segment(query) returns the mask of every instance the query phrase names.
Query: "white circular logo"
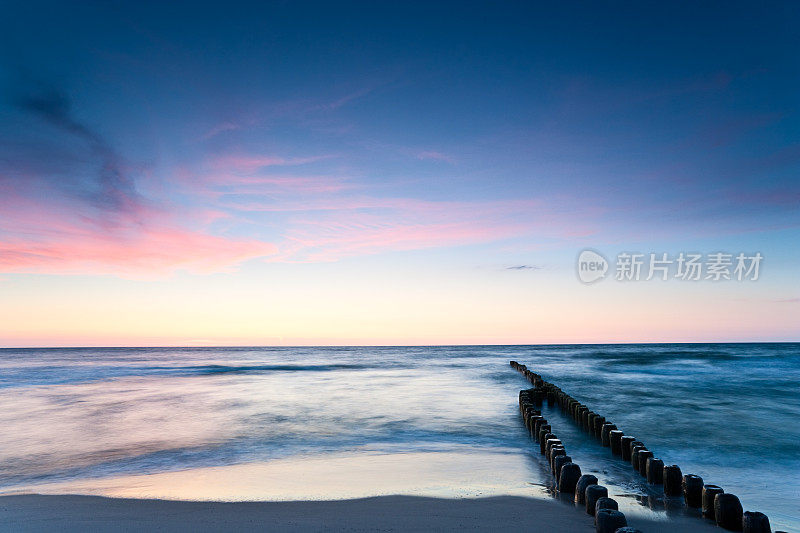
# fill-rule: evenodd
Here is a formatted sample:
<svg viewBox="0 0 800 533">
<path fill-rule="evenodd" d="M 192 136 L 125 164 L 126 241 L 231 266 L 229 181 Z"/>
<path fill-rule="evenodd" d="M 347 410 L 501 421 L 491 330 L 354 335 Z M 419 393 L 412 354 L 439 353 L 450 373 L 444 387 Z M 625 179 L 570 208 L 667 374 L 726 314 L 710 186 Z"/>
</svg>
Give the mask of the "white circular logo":
<svg viewBox="0 0 800 533">
<path fill-rule="evenodd" d="M 587 249 L 580 252 L 577 261 L 577 273 L 580 280 L 585 283 L 593 283 L 604 278 L 609 266 L 608 262 L 604 256 L 592 250 Z"/>
</svg>

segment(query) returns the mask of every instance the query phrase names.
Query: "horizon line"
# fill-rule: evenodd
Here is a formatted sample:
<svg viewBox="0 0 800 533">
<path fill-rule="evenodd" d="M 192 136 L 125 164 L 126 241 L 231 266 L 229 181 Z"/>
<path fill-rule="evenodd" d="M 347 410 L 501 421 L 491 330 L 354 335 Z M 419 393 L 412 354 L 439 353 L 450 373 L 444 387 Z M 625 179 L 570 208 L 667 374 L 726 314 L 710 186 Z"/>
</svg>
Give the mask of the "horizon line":
<svg viewBox="0 0 800 533">
<path fill-rule="evenodd" d="M 687 345 L 710 344 L 800 344 L 800 340 L 783 340 L 781 341 L 684 341 L 602 342 L 564 343 L 547 342 L 541 343 L 517 343 L 505 344 L 501 343 L 453 344 L 332 344 L 262 345 L 240 344 L 220 345 L 86 345 L 42 346 L 0 346 L 0 350 L 69 349 L 209 349 L 240 348 L 404 348 L 425 347 L 429 348 L 452 347 L 482 347 L 493 346 L 497 347 L 510 346 L 528 347 L 539 346 L 591 346 L 614 345 L 653 345 L 676 344 Z"/>
</svg>

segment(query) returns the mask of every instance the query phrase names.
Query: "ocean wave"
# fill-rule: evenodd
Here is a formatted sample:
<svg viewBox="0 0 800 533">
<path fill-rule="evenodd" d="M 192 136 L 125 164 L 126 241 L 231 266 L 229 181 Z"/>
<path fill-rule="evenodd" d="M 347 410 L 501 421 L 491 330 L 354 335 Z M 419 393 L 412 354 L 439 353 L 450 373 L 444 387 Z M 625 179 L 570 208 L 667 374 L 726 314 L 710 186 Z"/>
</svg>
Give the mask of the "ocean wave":
<svg viewBox="0 0 800 533">
<path fill-rule="evenodd" d="M 137 377 L 173 377 L 206 376 L 229 374 L 262 374 L 273 373 L 355 371 L 380 369 L 389 366 L 393 369 L 406 368 L 406 366 L 394 364 L 333 363 L 335 364 L 226 364 L 164 365 L 160 366 L 144 365 L 101 365 L 63 366 L 59 365 L 49 366 L 36 366 L 5 369 L 0 376 L 0 388 L 52 385 L 76 384 Z"/>
<path fill-rule="evenodd" d="M 373 365 L 363 364 L 333 364 L 311 365 L 274 364 L 272 365 L 206 365 L 182 367 L 161 367 L 163 368 L 190 373 L 209 374 L 238 373 L 286 372 L 301 372 L 305 371 L 314 372 L 322 372 L 342 370 L 365 370 L 379 368 Z"/>
</svg>

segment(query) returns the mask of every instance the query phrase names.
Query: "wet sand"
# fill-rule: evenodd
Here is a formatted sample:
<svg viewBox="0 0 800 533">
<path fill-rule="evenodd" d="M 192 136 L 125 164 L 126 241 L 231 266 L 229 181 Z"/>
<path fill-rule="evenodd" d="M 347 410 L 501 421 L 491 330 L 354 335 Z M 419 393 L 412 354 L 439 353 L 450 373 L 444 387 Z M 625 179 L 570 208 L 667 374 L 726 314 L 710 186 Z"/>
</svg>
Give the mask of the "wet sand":
<svg viewBox="0 0 800 533">
<path fill-rule="evenodd" d="M 144 531 L 176 532 L 247 531 L 255 530 L 305 532 L 328 531 L 511 531 L 550 532 L 594 531 L 592 518 L 583 511 L 557 501 L 508 496 L 473 499 L 448 499 L 405 496 L 387 496 L 335 501 L 249 502 L 198 502 L 115 498 L 70 495 L 14 495 L 0 497 L 0 530 L 7 532 L 99 532 Z M 704 520 L 685 517 L 661 521 L 653 521 L 637 517 L 629 517 L 629 523 L 647 533 L 665 533 L 719 531 Z"/>
</svg>

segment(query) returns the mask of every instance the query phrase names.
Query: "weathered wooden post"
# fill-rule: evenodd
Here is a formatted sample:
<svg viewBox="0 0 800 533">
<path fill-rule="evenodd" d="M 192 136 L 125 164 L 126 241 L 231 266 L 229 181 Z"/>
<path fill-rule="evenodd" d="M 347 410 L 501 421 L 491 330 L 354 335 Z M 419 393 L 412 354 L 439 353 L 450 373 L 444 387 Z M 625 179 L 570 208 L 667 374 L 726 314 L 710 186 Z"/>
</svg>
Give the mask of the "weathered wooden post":
<svg viewBox="0 0 800 533">
<path fill-rule="evenodd" d="M 574 500 L 576 504 L 581 505 L 585 505 L 585 492 L 588 487 L 593 485 L 597 485 L 598 481 L 597 477 L 591 474 L 583 474 L 579 479 L 576 485 L 575 494 Z"/>
<path fill-rule="evenodd" d="M 705 518 L 715 519 L 715 515 L 714 500 L 717 495 L 725 492 L 721 487 L 715 485 L 707 484 L 703 486 L 702 499 L 702 513 Z"/>
</svg>

